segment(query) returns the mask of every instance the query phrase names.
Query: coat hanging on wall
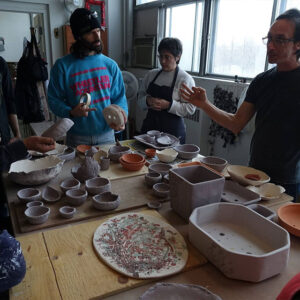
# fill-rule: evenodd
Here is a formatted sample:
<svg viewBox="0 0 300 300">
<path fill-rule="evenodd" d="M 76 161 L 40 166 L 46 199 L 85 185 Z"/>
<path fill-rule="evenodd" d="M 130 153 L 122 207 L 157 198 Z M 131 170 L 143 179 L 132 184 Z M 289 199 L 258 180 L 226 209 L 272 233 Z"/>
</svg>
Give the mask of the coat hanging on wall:
<svg viewBox="0 0 300 300">
<path fill-rule="evenodd" d="M 5 42 L 3 37 L 0 37 L 0 49 L 1 53 L 3 51 L 5 51 L 5 46 L 4 48 Z"/>
</svg>

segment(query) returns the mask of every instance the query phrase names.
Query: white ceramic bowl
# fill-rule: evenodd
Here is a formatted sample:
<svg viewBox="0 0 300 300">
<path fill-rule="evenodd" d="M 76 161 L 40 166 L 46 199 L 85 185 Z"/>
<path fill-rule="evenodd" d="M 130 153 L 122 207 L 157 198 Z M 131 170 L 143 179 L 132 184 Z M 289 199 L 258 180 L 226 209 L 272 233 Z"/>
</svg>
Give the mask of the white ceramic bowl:
<svg viewBox="0 0 300 300">
<path fill-rule="evenodd" d="M 41 224 L 47 221 L 48 218 L 50 214 L 50 208 L 49 208 L 45 206 L 34 206 L 27 208 L 24 213 L 28 221 L 32 224 Z"/>
<path fill-rule="evenodd" d="M 266 183 L 260 186 L 248 186 L 247 188 L 260 195 L 261 199 L 266 200 L 273 200 L 279 198 L 285 191 L 285 190 L 282 186 L 273 184 L 274 183 Z"/>
<path fill-rule="evenodd" d="M 58 175 L 61 171 L 64 161 L 56 156 L 49 156 L 34 160 L 22 160 L 14 162 L 10 167 L 9 174 L 9 178 L 13 181 L 19 184 L 26 185 L 38 185 L 47 182 Z"/>
<path fill-rule="evenodd" d="M 176 158 L 178 154 L 178 152 L 171 148 L 167 149 L 165 149 L 161 151 L 156 151 L 156 154 L 159 160 L 162 162 L 168 163 L 173 162 Z"/>
<path fill-rule="evenodd" d="M 248 185 L 259 186 L 270 181 L 270 177 L 265 173 L 264 172 L 250 167 L 238 165 L 228 165 L 227 170 L 230 175 L 232 179 L 238 182 L 243 185 Z M 252 180 L 245 177 L 249 175 L 251 175 L 249 174 L 258 176 L 259 180 Z"/>
<path fill-rule="evenodd" d="M 34 201 L 38 201 L 41 200 L 41 192 L 39 189 L 33 188 L 24 188 L 26 189 L 22 189 L 17 192 L 17 196 L 20 201 L 20 202 L 25 203 Z"/>
<path fill-rule="evenodd" d="M 59 211 L 60 215 L 65 218 L 72 218 L 75 214 L 77 210 L 76 208 L 68 206 L 64 206 L 59 209 Z"/>
<path fill-rule="evenodd" d="M 71 189 L 66 191 L 66 199 L 69 204 L 75 206 L 79 206 L 83 204 L 87 198 L 88 193 L 84 190 L 78 189 Z"/>
</svg>

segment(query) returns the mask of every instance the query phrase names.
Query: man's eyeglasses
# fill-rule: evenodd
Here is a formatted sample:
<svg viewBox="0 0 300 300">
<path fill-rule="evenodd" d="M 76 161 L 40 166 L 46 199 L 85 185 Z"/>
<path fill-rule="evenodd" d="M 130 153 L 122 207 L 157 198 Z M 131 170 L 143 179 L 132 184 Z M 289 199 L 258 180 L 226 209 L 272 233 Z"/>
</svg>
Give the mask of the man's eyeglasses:
<svg viewBox="0 0 300 300">
<path fill-rule="evenodd" d="M 289 42 L 293 42 L 296 40 L 292 39 L 288 39 L 276 37 L 268 36 L 267 37 L 263 37 L 262 40 L 263 44 L 266 45 L 271 42 L 276 46 L 282 46 L 288 43 Z"/>
</svg>

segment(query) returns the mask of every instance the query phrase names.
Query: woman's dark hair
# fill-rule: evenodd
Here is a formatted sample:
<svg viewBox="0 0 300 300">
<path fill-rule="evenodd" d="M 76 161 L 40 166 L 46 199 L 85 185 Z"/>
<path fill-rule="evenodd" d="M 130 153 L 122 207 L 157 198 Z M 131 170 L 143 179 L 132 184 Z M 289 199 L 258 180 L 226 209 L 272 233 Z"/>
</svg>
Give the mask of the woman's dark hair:
<svg viewBox="0 0 300 300">
<path fill-rule="evenodd" d="M 168 51 L 169 52 L 175 57 L 181 56 L 183 49 L 182 44 L 180 40 L 176 38 L 165 38 L 161 40 L 158 47 L 158 51 L 159 53 L 164 50 Z M 177 64 L 179 63 L 180 59 L 179 57 L 179 61 L 178 59 Z"/>
<path fill-rule="evenodd" d="M 283 19 L 291 21 L 295 26 L 294 37 L 293 36 L 294 42 L 299 42 L 300 40 L 300 11 L 297 9 L 289 9 L 277 17 L 276 20 L 281 20 Z M 295 54 L 298 60 L 300 56 L 300 50 L 297 50 Z"/>
<path fill-rule="evenodd" d="M 97 50 L 96 48 L 91 49 L 82 39 L 78 39 L 71 45 L 70 52 L 77 58 L 82 59 L 88 56 L 89 56 L 90 51 L 93 50 L 98 54 L 100 54 L 102 51 L 103 47 L 102 40 L 100 41 L 101 43 L 100 48 L 99 46 Z"/>
</svg>

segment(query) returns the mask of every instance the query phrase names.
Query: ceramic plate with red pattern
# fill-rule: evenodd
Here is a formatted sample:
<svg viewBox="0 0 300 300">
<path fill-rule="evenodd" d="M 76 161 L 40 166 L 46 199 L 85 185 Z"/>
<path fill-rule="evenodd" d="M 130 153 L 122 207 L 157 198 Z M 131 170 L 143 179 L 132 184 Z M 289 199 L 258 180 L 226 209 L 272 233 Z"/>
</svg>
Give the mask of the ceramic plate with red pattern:
<svg viewBox="0 0 300 300">
<path fill-rule="evenodd" d="M 181 234 L 170 225 L 159 219 L 149 215 L 138 213 L 125 213 L 109 219 L 98 227 L 94 234 L 93 243 L 94 247 L 102 260 L 115 270 L 130 277 L 139 278 L 154 278 L 168 276 L 172 274 L 180 272 L 184 267 L 187 261 L 188 256 L 188 252 L 186 244 Z"/>
</svg>

